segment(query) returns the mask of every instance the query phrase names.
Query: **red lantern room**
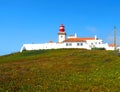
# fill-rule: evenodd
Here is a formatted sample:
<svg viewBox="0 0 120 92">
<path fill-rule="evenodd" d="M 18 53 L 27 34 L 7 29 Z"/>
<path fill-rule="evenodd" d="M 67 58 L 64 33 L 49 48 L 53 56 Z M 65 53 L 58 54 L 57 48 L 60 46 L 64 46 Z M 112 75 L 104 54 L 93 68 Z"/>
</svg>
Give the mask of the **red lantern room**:
<svg viewBox="0 0 120 92">
<path fill-rule="evenodd" d="M 60 32 L 65 32 L 64 25 L 62 23 L 59 29 Z"/>
</svg>

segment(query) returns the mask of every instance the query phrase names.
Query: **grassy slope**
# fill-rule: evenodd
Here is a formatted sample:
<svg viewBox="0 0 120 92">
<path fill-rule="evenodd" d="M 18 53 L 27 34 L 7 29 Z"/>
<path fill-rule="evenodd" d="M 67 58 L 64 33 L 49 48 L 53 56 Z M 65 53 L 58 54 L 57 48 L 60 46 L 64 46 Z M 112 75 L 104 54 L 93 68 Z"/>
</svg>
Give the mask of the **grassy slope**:
<svg viewBox="0 0 120 92">
<path fill-rule="evenodd" d="M 5 56 L 0 57 L 0 92 L 118 92 L 120 89 L 120 57 L 116 56 L 113 52 L 109 51 L 97 51 L 93 50 L 93 51 L 74 49 L 65 49 L 61 50 L 55 50 L 31 51 L 20 53 L 13 54 Z"/>
</svg>

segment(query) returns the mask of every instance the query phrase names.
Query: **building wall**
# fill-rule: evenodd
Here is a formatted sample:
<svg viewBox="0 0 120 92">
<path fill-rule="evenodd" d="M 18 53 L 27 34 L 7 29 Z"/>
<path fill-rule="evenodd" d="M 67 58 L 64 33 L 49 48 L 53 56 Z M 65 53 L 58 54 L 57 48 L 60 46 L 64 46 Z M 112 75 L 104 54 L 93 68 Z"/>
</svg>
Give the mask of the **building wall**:
<svg viewBox="0 0 120 92">
<path fill-rule="evenodd" d="M 84 42 L 70 42 L 56 43 L 52 43 L 38 44 L 24 44 L 21 49 L 20 52 L 22 52 L 24 50 L 37 50 L 50 49 L 54 49 L 69 48 L 81 48 L 90 50 L 90 49 L 95 47 L 98 48 L 105 48 L 107 50 L 114 50 L 114 47 L 109 47 L 109 45 L 107 43 L 103 44 L 103 41 L 99 39 L 100 40 L 88 40 Z"/>
<path fill-rule="evenodd" d="M 60 43 L 64 41 L 65 39 L 66 41 L 66 33 L 65 32 L 61 32 L 59 33 L 58 34 L 58 42 Z"/>
</svg>

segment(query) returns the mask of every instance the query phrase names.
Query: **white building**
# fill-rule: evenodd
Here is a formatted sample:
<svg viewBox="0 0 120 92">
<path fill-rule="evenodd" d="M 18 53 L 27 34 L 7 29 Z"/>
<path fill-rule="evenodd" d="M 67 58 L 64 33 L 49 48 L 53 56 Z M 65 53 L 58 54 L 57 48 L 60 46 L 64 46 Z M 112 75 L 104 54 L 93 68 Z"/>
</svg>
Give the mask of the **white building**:
<svg viewBox="0 0 120 92">
<path fill-rule="evenodd" d="M 106 44 L 108 43 L 103 43 L 103 40 L 98 38 L 96 37 L 98 36 L 92 37 L 82 38 L 78 38 L 76 32 L 75 35 L 71 35 L 67 37 L 66 36 L 65 28 L 63 24 L 62 24 L 59 29 L 58 36 L 58 41 L 59 42 L 55 43 L 51 41 L 47 43 L 41 44 L 23 44 L 23 45 L 20 51 L 21 52 L 24 50 L 36 50 L 51 49 L 55 49 L 70 48 L 79 48 L 91 50 L 93 48 L 105 48 L 107 50 L 114 50 L 114 46 L 112 45 Z"/>
</svg>

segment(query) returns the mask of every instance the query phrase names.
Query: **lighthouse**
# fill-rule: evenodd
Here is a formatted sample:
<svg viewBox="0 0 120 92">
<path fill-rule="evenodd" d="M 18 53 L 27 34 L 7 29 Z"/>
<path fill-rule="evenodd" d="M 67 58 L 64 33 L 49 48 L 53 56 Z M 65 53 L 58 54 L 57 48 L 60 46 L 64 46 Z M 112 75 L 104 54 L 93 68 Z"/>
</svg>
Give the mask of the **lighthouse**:
<svg viewBox="0 0 120 92">
<path fill-rule="evenodd" d="M 63 24 L 61 24 L 59 28 L 58 37 L 58 42 L 60 43 L 66 40 L 66 35 L 65 28 Z"/>
</svg>

